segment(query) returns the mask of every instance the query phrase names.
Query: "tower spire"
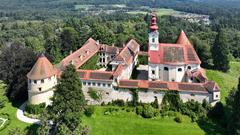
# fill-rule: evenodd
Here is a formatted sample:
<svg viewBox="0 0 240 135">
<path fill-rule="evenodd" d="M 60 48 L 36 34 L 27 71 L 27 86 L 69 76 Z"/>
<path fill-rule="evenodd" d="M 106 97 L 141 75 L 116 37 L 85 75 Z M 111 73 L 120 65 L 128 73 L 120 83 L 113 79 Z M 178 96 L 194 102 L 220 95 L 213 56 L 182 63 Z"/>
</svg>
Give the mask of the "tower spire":
<svg viewBox="0 0 240 135">
<path fill-rule="evenodd" d="M 156 13 L 153 12 L 152 15 L 150 28 L 151 32 L 159 30 L 158 29 L 157 22 L 157 18 Z"/>
</svg>

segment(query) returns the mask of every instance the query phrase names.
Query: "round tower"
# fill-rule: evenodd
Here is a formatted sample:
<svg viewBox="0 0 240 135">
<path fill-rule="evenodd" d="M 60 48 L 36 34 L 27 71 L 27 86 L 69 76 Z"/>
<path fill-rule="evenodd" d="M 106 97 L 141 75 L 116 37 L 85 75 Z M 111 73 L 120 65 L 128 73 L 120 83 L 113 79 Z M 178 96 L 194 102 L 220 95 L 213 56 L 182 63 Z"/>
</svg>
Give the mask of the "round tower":
<svg viewBox="0 0 240 135">
<path fill-rule="evenodd" d="M 37 61 L 31 70 L 27 75 L 28 81 L 28 100 L 31 104 L 35 104 L 46 103 L 47 105 L 51 104 L 51 100 L 50 99 L 53 95 L 54 87 L 57 83 L 57 70 L 43 54 L 38 58 L 38 60 Z"/>
</svg>

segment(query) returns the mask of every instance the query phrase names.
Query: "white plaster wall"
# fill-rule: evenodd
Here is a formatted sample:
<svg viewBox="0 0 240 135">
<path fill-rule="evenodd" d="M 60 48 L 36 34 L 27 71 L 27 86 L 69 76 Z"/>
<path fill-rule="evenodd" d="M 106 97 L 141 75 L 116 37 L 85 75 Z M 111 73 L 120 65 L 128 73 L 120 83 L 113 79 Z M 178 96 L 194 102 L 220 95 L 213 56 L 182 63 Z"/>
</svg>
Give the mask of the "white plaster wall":
<svg viewBox="0 0 240 135">
<path fill-rule="evenodd" d="M 188 66 L 191 66 L 191 71 L 194 70 L 196 70 L 200 68 L 200 65 L 196 64 L 184 65 L 172 65 L 156 64 L 150 64 L 149 62 L 149 67 L 148 71 L 149 80 L 156 80 L 169 81 L 182 82 L 186 82 L 185 73 L 188 69 Z M 164 67 L 167 67 L 168 69 L 168 71 L 166 71 L 165 72 Z M 155 75 L 151 73 L 153 69 L 155 71 Z M 183 71 L 178 71 L 179 68 L 183 69 L 181 70 Z M 189 79 L 188 81 L 190 81 Z"/>
<path fill-rule="evenodd" d="M 35 85 L 34 80 L 31 80 L 31 84 L 29 79 L 28 81 L 28 89 L 35 92 L 40 92 L 39 89 L 40 87 L 42 92 L 43 91 L 50 89 L 57 84 L 57 81 L 56 76 L 52 76 L 50 81 L 49 78 L 43 79 L 44 81 L 44 83 L 41 83 L 41 80 L 36 80 L 37 82 Z"/>
<path fill-rule="evenodd" d="M 188 102 L 186 101 L 192 100 L 196 101 L 200 103 L 202 103 L 202 102 L 205 98 L 207 102 L 212 102 L 210 101 L 211 95 L 212 94 L 204 94 L 198 93 L 184 92 L 179 92 L 180 96 L 180 98 L 181 98 L 183 102 Z"/>
<path fill-rule="evenodd" d="M 139 100 L 139 102 L 146 103 L 150 103 L 154 101 L 156 97 L 158 100 L 158 102 L 160 105 L 164 96 L 164 92 L 159 91 L 155 92 L 151 90 L 145 90 L 147 91 L 142 90 L 138 92 Z"/>
<path fill-rule="evenodd" d="M 149 33 L 149 50 L 153 50 L 157 51 L 159 48 L 159 33 L 157 32 L 153 32 Z M 155 42 L 152 42 L 152 38 L 155 38 Z"/>
<path fill-rule="evenodd" d="M 49 78 L 43 79 L 44 81 L 42 84 L 41 80 L 36 80 L 37 82 L 35 85 L 34 80 L 31 80 L 31 83 L 29 79 L 28 81 L 28 99 L 31 104 L 37 104 L 45 102 L 46 104 L 50 104 L 50 102 L 51 102 L 49 98 L 51 98 L 53 95 L 53 87 L 57 84 L 57 80 L 56 76 L 52 76 L 50 80 Z M 41 89 L 41 90 L 39 89 L 40 87 Z"/>
<path fill-rule="evenodd" d="M 43 93 L 37 93 L 32 91 L 28 91 L 28 100 L 30 103 L 31 104 L 35 104 L 46 103 L 46 105 L 52 104 L 50 103 L 53 102 L 49 99 L 53 96 L 54 93 L 53 90 L 49 90 L 51 91 L 41 92 Z"/>
<path fill-rule="evenodd" d="M 215 101 L 216 100 L 220 100 L 220 91 L 218 92 L 213 92 L 213 100 Z"/>
</svg>

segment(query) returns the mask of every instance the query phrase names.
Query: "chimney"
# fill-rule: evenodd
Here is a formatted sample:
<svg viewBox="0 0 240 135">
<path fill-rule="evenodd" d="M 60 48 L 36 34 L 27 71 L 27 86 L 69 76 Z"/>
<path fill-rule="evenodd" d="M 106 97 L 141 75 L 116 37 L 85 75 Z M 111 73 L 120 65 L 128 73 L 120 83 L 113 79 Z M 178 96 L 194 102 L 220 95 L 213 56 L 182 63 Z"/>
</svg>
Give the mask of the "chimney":
<svg viewBox="0 0 240 135">
<path fill-rule="evenodd" d="M 96 44 L 99 45 L 99 40 L 98 41 L 97 39 Z"/>
</svg>

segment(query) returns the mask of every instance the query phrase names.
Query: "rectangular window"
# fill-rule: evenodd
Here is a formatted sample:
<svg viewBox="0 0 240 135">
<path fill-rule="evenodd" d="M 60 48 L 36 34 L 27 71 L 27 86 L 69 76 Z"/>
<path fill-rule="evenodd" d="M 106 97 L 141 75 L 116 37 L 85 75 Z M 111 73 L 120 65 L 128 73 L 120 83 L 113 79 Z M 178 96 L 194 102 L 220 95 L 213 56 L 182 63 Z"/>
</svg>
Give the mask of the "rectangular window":
<svg viewBox="0 0 240 135">
<path fill-rule="evenodd" d="M 41 83 L 44 83 L 44 79 L 43 80 L 42 78 Z"/>
<path fill-rule="evenodd" d="M 93 82 L 93 86 L 97 85 L 95 84 L 97 83 Z"/>
<path fill-rule="evenodd" d="M 98 83 L 98 87 L 99 86 L 102 84 Z"/>
<path fill-rule="evenodd" d="M 103 83 L 103 87 L 107 86 L 105 85 L 107 84 Z"/>
<path fill-rule="evenodd" d="M 155 75 L 155 70 L 152 70 L 152 74 Z"/>
<path fill-rule="evenodd" d="M 89 87 L 91 84 L 89 81 L 88 83 Z"/>
<path fill-rule="evenodd" d="M 37 80 L 34 80 L 34 84 L 37 84 Z"/>
<path fill-rule="evenodd" d="M 31 83 L 31 80 L 29 80 L 29 83 Z"/>
<path fill-rule="evenodd" d="M 111 84 L 108 84 L 108 87 L 111 87 Z"/>
<path fill-rule="evenodd" d="M 83 82 L 83 85 L 86 85 L 86 82 Z"/>
<path fill-rule="evenodd" d="M 39 89 L 38 87 L 39 91 L 43 91 L 42 90 L 41 86 Z"/>
<path fill-rule="evenodd" d="M 152 38 L 152 43 L 155 43 L 155 38 Z"/>
</svg>

